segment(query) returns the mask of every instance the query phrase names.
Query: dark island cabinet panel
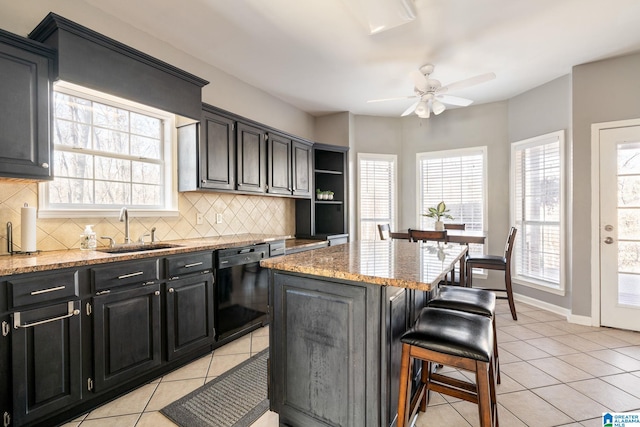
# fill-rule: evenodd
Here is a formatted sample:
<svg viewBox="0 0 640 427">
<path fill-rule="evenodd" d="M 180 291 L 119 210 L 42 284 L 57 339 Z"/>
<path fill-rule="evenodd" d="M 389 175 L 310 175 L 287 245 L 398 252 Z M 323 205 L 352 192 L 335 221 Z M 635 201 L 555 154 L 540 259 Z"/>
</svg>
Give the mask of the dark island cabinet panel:
<svg viewBox="0 0 640 427">
<path fill-rule="evenodd" d="M 13 314 L 12 346 L 13 402 L 13 425 L 24 425 L 79 402 L 82 395 L 81 338 L 80 330 L 79 301 L 69 302 Z"/>
<path fill-rule="evenodd" d="M 0 30 L 0 176 L 41 180 L 52 179 L 50 128 L 50 105 L 51 91 L 49 78 L 52 73 L 55 51 L 40 44 Z"/>
<path fill-rule="evenodd" d="M 273 291 L 272 330 L 276 335 L 272 341 L 272 360 L 288 362 L 272 364 L 272 393 L 270 401 L 273 409 L 280 414 L 280 424 L 289 425 L 320 426 L 360 426 L 379 425 L 379 385 L 376 370 L 371 368 L 379 363 L 379 348 L 376 340 L 368 340 L 370 329 L 379 330 L 377 316 L 368 310 L 369 304 L 375 305 L 373 295 L 379 295 L 380 286 L 377 290 L 364 286 L 343 286 L 309 278 L 275 273 L 273 277 Z"/>
<path fill-rule="evenodd" d="M 236 145 L 237 151 L 237 190 L 245 192 L 266 193 L 266 133 L 263 129 L 238 122 L 237 127 Z"/>
<path fill-rule="evenodd" d="M 197 275 L 183 279 L 173 280 L 166 284 L 166 309 L 167 359 L 172 360 L 197 349 L 213 344 L 215 336 L 213 308 L 213 277 L 211 273 Z"/>
<path fill-rule="evenodd" d="M 95 387 L 96 392 L 125 383 L 137 375 L 144 374 L 161 365 L 161 310 L 159 285 L 155 284 L 124 291 L 97 296 L 93 299 L 94 327 Z"/>
</svg>

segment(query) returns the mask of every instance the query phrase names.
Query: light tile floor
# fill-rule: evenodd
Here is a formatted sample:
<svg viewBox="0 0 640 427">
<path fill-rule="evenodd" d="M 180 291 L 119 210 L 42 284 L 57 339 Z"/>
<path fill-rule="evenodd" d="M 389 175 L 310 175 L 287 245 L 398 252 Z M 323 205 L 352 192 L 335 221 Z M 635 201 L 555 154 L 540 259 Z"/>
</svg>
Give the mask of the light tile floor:
<svg viewBox="0 0 640 427">
<path fill-rule="evenodd" d="M 499 419 L 501 427 L 602 426 L 601 413 L 610 411 L 640 413 L 640 333 L 606 328 L 594 328 L 569 323 L 560 316 L 522 303 L 517 303 L 519 321 L 512 321 L 506 302 L 499 301 L 497 318 L 502 378 L 502 384 L 498 386 Z M 176 426 L 158 411 L 166 405 L 207 382 L 268 346 L 268 328 L 262 328 L 191 363 L 94 410 L 63 427 L 100 427 L 104 426 L 171 427 Z M 415 427 L 459 427 L 478 426 L 477 408 L 474 404 L 433 393 L 427 412 L 419 415 Z M 278 415 L 267 411 L 252 427 L 277 427 Z"/>
</svg>

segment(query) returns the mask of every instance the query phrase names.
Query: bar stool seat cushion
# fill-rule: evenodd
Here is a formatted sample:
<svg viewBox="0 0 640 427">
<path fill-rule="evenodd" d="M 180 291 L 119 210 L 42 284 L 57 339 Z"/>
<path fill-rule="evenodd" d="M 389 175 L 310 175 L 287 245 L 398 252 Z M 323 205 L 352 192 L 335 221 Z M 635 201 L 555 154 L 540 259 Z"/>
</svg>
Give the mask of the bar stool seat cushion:
<svg viewBox="0 0 640 427">
<path fill-rule="evenodd" d="M 489 291 L 469 288 L 464 288 L 456 286 L 440 286 L 438 295 L 426 304 L 430 307 L 449 309 L 482 315 L 488 317 L 493 317 L 496 305 L 496 297 L 494 293 Z"/>
<path fill-rule="evenodd" d="M 494 264 L 498 266 L 504 266 L 508 260 L 504 256 L 498 255 L 474 255 L 472 256 L 467 256 L 467 262 L 473 262 L 485 264 Z"/>
<path fill-rule="evenodd" d="M 493 342 L 493 330 L 490 318 L 474 314 L 438 308 L 427 307 L 422 309 L 418 319 L 413 327 L 402 335 L 401 340 L 404 343 L 440 353 L 451 355 L 457 357 L 466 358 L 488 363 L 492 360 Z"/>
</svg>

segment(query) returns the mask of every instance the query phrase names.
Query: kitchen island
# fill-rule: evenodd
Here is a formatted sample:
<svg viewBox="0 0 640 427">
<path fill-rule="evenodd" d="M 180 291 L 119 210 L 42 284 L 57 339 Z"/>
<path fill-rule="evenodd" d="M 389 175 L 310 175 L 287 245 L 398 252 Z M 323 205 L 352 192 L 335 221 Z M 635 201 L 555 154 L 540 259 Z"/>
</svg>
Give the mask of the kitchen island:
<svg viewBox="0 0 640 427">
<path fill-rule="evenodd" d="M 405 241 L 386 241 L 357 242 L 261 261 L 262 266 L 270 269 L 270 409 L 279 414 L 281 425 L 300 426 L 395 426 L 401 345 L 399 338 L 413 323 L 434 288 L 457 263 L 462 261 L 467 249 L 464 245 L 436 246 Z"/>
</svg>

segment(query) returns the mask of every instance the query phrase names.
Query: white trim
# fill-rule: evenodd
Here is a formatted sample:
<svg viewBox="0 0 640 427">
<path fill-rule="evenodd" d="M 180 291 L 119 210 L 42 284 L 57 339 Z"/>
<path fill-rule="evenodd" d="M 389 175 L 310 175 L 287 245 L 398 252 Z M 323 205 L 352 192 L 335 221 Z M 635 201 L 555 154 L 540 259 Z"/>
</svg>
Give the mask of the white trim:
<svg viewBox="0 0 640 427">
<path fill-rule="evenodd" d="M 356 180 L 357 184 L 356 207 L 356 221 L 357 227 L 356 234 L 358 240 L 361 240 L 360 232 L 361 218 L 361 187 L 360 164 L 361 160 L 383 160 L 393 163 L 394 185 L 392 193 L 393 201 L 393 223 L 390 223 L 390 228 L 393 230 L 397 229 L 398 215 L 398 169 L 397 154 L 366 153 L 358 152 L 357 155 L 357 171 Z"/>
<path fill-rule="evenodd" d="M 568 320 L 572 316 L 570 310 L 556 305 L 552 304 L 527 296 L 520 294 L 514 293 L 514 298 L 515 300 L 526 304 L 535 307 L 563 316 Z"/>
<path fill-rule="evenodd" d="M 600 292 L 600 242 L 599 238 L 600 234 L 600 170 L 599 166 L 600 138 L 600 131 L 607 129 L 636 126 L 640 126 L 640 119 L 625 120 L 609 122 L 595 123 L 591 125 L 591 256 L 590 260 L 591 268 L 591 318 L 594 326 L 600 326 L 600 313 L 601 309 Z"/>
<path fill-rule="evenodd" d="M 559 144 L 560 190 L 560 212 L 559 216 L 560 228 L 560 263 L 559 267 L 560 271 L 558 279 L 558 287 L 547 286 L 543 281 L 532 279 L 522 276 L 514 276 L 514 282 L 524 286 L 536 289 L 553 294 L 564 296 L 566 293 L 567 262 L 566 239 L 567 241 L 566 228 L 566 202 L 567 196 L 566 191 L 565 136 L 565 130 L 559 130 L 523 140 L 512 142 L 510 148 L 511 152 L 510 161 L 510 220 L 511 224 L 516 224 L 515 205 L 515 184 L 516 178 L 515 157 L 517 150 L 521 150 L 526 148 L 544 145 L 546 141 L 553 141 L 557 140 Z"/>
<path fill-rule="evenodd" d="M 98 218 L 119 217 L 120 209 L 86 209 L 64 210 L 52 209 L 48 210 L 42 209 L 38 209 L 37 218 Z M 179 210 L 163 210 L 137 209 L 128 209 L 129 215 L 131 217 L 179 217 Z"/>
</svg>

